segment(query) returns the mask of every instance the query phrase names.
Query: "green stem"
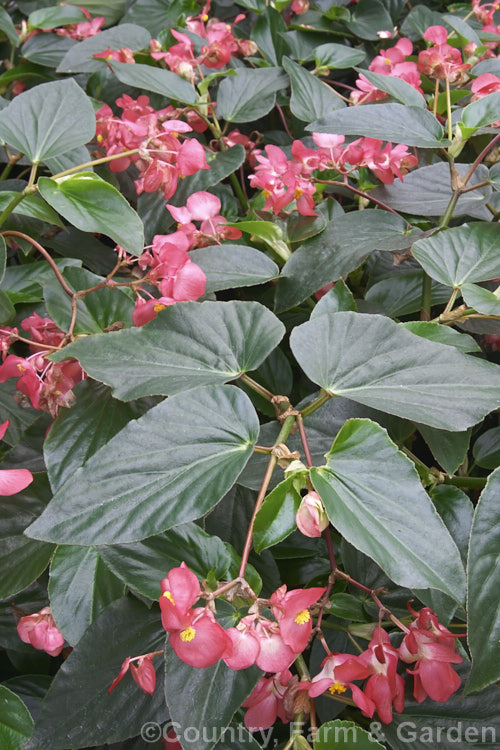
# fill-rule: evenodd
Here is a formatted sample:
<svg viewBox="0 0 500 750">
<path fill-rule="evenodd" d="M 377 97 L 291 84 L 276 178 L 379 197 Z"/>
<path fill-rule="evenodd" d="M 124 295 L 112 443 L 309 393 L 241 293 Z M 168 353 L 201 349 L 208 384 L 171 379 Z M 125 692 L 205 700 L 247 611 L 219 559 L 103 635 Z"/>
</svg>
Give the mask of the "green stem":
<svg viewBox="0 0 500 750">
<path fill-rule="evenodd" d="M 139 149 L 132 149 L 127 151 L 93 160 L 83 163 L 56 174 L 50 179 L 57 179 L 72 174 L 88 167 L 109 162 L 120 158 L 130 156 L 139 153 Z"/>
<path fill-rule="evenodd" d="M 268 401 L 272 401 L 273 395 L 269 390 L 262 386 L 245 373 L 239 377 L 239 381 L 240 380 L 257 393 Z"/>
<path fill-rule="evenodd" d="M 329 399 L 333 397 L 329 392 L 323 391 L 318 397 L 303 409 L 301 410 L 301 414 L 302 418 L 304 418 L 315 412 L 319 408 L 326 403 Z"/>
<path fill-rule="evenodd" d="M 229 178 L 234 191 L 237 197 L 244 212 L 247 213 L 250 207 L 248 201 L 246 197 L 235 173 L 231 173 Z"/>
<path fill-rule="evenodd" d="M 423 320 L 429 321 L 431 316 L 432 296 L 432 278 L 424 271 L 423 279 L 422 284 L 422 289 L 421 310 L 420 319 Z"/>
<path fill-rule="evenodd" d="M 444 485 L 450 485 L 460 487 L 475 489 L 481 489 L 485 487 L 488 478 L 478 477 L 464 477 L 454 476 L 452 477 L 445 477 L 443 481 Z"/>
<path fill-rule="evenodd" d="M 24 191 L 16 194 L 5 208 L 0 215 L 0 228 L 4 224 L 7 219 L 14 210 L 18 204 L 22 201 L 25 196 Z"/>
<path fill-rule="evenodd" d="M 445 80 L 446 99 L 447 107 L 447 116 L 448 134 L 448 138 L 451 142 L 453 139 L 453 132 L 452 117 L 451 106 L 450 85 L 449 80 L 447 77 Z"/>
</svg>

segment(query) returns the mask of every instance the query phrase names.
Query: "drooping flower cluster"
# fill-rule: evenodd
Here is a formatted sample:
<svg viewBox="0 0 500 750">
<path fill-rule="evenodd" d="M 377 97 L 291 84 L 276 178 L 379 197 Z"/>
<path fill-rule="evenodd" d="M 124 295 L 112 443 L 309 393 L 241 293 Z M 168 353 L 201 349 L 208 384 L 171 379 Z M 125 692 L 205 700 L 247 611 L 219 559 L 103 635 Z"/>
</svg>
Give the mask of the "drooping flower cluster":
<svg viewBox="0 0 500 750">
<path fill-rule="evenodd" d="M 418 58 L 418 68 L 420 72 L 431 78 L 441 80 L 447 80 L 451 83 L 457 83 L 465 80 L 465 72 L 471 68 L 470 64 L 463 62 L 461 51 L 447 43 L 448 33 L 443 26 L 436 25 L 430 27 L 424 32 L 423 37 L 428 41 L 433 42 L 433 46 L 420 52 Z"/>
<path fill-rule="evenodd" d="M 199 66 L 204 66 L 210 69 L 219 69 L 228 64 L 231 58 L 239 54 L 246 56 L 256 54 L 257 46 L 253 41 L 236 38 L 233 32 L 234 26 L 246 17 L 240 13 L 230 25 L 215 18 L 209 19 L 208 14 L 210 7 L 210 1 L 208 1 L 199 15 L 195 17 L 188 17 L 186 23 L 187 30 L 202 38 L 206 43 L 202 45 L 199 55 L 195 55 L 194 43 L 188 34 L 171 29 L 172 36 L 177 40 L 177 44 L 172 45 L 167 51 L 163 51 L 160 43 L 156 40 L 151 40 L 151 56 L 157 60 L 164 60 L 172 72 L 176 73 L 194 84 L 199 79 Z"/>
<path fill-rule="evenodd" d="M 22 491 L 32 483 L 33 477 L 30 471 L 26 469 L 7 469 L 5 470 L 0 470 L 0 496 L 10 496 Z M 11 421 L 7 420 L 0 425 L 0 440 L 2 440 Z"/>
<path fill-rule="evenodd" d="M 8 355 L 0 368 L 0 384 L 14 377 L 18 378 L 16 388 L 29 399 L 33 408 L 47 412 L 55 417 L 61 406 L 68 407 L 74 403 L 73 387 L 86 377 L 78 361 L 66 360 L 56 363 L 50 362 L 46 357 L 53 347 L 59 346 L 65 335 L 49 317 L 41 318 L 36 312 L 21 322 L 22 329 L 30 333 L 33 343 L 30 347 L 31 354 L 25 358 L 12 354 Z M 16 338 L 17 330 L 2 328 L 0 332 L 4 354 Z"/>
<path fill-rule="evenodd" d="M 153 319 L 159 311 L 177 302 L 195 300 L 204 295 L 206 283 L 206 276 L 200 267 L 191 261 L 189 256 L 190 242 L 186 233 L 179 231 L 171 235 L 155 235 L 150 250 L 143 253 L 138 262 L 140 268 L 147 272 L 143 280 L 144 283 L 154 285 L 160 292 L 160 298 L 153 297 L 142 285 L 139 289 L 146 297 L 140 295 L 138 288 L 135 308 L 133 314 L 133 321 L 136 326 L 141 326 Z"/>
<path fill-rule="evenodd" d="M 149 104 L 149 97 L 141 94 L 136 101 L 126 94 L 116 100 L 116 104 L 123 109 L 122 117 L 115 117 L 109 105 L 105 105 L 96 113 L 97 121 L 97 143 L 110 156 L 130 150 L 138 149 L 138 153 L 116 159 L 110 162 L 110 169 L 115 172 L 125 171 L 133 162 L 141 175 L 135 182 L 137 193 L 152 192 L 161 189 L 167 200 L 173 196 L 177 186 L 178 178 L 192 175 L 202 169 L 208 169 L 204 147 L 194 138 L 185 138 L 181 142 L 182 135 L 194 131 L 190 124 L 178 119 L 178 111 L 170 105 L 163 109 L 157 111 Z"/>
<path fill-rule="evenodd" d="M 258 164 L 249 179 L 251 186 L 261 188 L 266 199 L 265 208 L 273 211 L 275 215 L 295 200 L 298 212 L 304 215 L 315 216 L 313 196 L 316 190 L 314 173 L 332 169 L 344 175 L 358 167 L 369 167 L 384 184 L 392 184 L 396 176 L 402 179 L 404 174 L 417 163 L 416 157 L 410 154 L 406 146 L 398 145 L 394 147 L 389 143 L 384 146 L 381 140 L 370 138 L 359 138 L 346 145 L 345 136 L 321 133 L 313 133 L 313 141 L 318 146 L 317 150 L 308 148 L 299 140 L 294 141 L 291 148 L 292 160 L 288 160 L 284 151 L 277 146 L 269 145 L 265 147 L 266 156 L 257 155 Z"/>
<path fill-rule="evenodd" d="M 58 656 L 61 652 L 63 648 L 65 640 L 55 624 L 50 607 L 45 607 L 37 613 L 21 617 L 17 625 L 18 634 L 22 641 L 31 645 L 36 649 L 45 651 L 51 656 Z"/>
<path fill-rule="evenodd" d="M 413 52 L 413 43 L 407 38 L 401 38 L 392 48 L 382 49 L 369 65 L 369 70 L 378 74 L 396 77 L 404 81 L 422 93 L 420 74 L 415 62 L 406 60 Z M 361 73 L 356 82 L 357 88 L 350 94 L 350 99 L 353 104 L 362 104 L 386 99 L 389 95 L 375 86 Z"/>
<path fill-rule="evenodd" d="M 460 678 L 450 665 L 462 663 L 462 658 L 456 651 L 456 636 L 440 623 L 432 610 L 426 606 L 418 612 L 409 607 L 414 619 L 408 628 L 400 624 L 406 632 L 399 648 L 393 646 L 387 633 L 381 626 L 375 627 L 366 650 L 358 655 L 329 652 L 322 664 L 320 672 L 309 680 L 300 680 L 290 672 L 291 665 L 309 644 L 313 626 L 312 606 L 320 604 L 326 588 L 295 589 L 289 592 L 284 584 L 267 600 L 257 599 L 236 627 L 225 629 L 216 620 L 213 603 L 202 590 L 198 579 L 183 562 L 180 567 L 171 569 L 166 578 L 161 581 L 160 609 L 163 626 L 168 633 L 171 646 L 180 659 L 191 666 L 201 668 L 212 666 L 221 658 L 230 669 L 241 670 L 255 664 L 266 673 L 242 705 L 247 711 L 244 724 L 252 731 L 270 727 L 278 717 L 286 723 L 293 718 L 295 701 L 302 690 L 314 699 L 327 691 L 333 696 L 350 690 L 353 702 L 360 708 L 364 716 L 372 718 L 376 711 L 382 723 L 391 723 L 393 711 L 403 712 L 405 678 L 397 671 L 401 661 L 415 666 L 407 672 L 414 676 L 414 696 L 419 703 L 427 697 L 444 703 L 460 686 Z M 127 657 L 108 692 L 113 689 L 130 668 L 135 681 L 145 692 L 152 693 L 157 682 L 152 660 L 157 652 L 132 658 Z M 203 596 L 209 600 L 205 606 L 195 606 Z M 274 619 L 270 619 L 261 612 L 267 607 Z M 362 687 L 355 683 L 365 681 Z"/>
</svg>

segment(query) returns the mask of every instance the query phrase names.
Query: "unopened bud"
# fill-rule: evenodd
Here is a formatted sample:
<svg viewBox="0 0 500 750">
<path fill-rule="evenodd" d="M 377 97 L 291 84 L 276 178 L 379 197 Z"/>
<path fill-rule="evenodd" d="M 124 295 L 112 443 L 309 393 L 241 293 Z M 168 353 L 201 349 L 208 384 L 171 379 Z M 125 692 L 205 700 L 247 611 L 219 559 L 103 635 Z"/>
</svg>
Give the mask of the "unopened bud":
<svg viewBox="0 0 500 750">
<path fill-rule="evenodd" d="M 296 515 L 296 520 L 297 526 L 301 533 L 308 537 L 320 537 L 323 530 L 327 528 L 330 523 L 321 499 L 317 492 L 311 491 L 303 498 Z"/>
<path fill-rule="evenodd" d="M 309 471 L 308 469 L 302 461 L 296 459 L 291 461 L 285 469 L 284 474 L 285 478 L 295 475 L 301 475 L 299 474 L 307 475 Z"/>
</svg>

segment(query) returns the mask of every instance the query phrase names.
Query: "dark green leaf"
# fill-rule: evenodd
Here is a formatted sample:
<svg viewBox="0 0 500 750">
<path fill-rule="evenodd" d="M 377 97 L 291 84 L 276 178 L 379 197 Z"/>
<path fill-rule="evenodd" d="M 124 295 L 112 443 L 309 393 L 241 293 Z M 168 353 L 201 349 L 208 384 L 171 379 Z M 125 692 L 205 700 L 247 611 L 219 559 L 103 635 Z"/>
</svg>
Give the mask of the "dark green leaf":
<svg viewBox="0 0 500 750">
<path fill-rule="evenodd" d="M 29 406 L 27 408 L 23 408 L 16 403 L 16 399 L 20 392 L 16 390 L 16 383 L 15 379 L 11 379 L 0 385 L 0 409 L 2 416 L 2 420 L 9 419 L 10 423 L 9 427 L 3 439 L 6 444 L 12 446 L 16 445 L 20 442 L 22 434 L 41 414 Z"/>
<path fill-rule="evenodd" d="M 3 685 L 0 685 L 0 739 L 2 750 L 21 750 L 31 735 L 33 730 L 33 720 L 28 710 L 21 699 L 13 692 Z"/>
<path fill-rule="evenodd" d="M 108 568 L 97 550 L 93 547 L 58 546 L 52 560 L 50 570 L 49 594 L 53 616 L 57 626 L 68 642 L 72 647 L 78 643 L 87 629 L 105 607 L 113 601 L 124 595 L 124 585 Z"/>
<path fill-rule="evenodd" d="M 177 734 L 181 736 L 184 750 L 211 750 L 223 735 L 223 731 L 230 723 L 235 713 L 254 688 L 262 673 L 255 666 L 248 669 L 237 671 L 229 669 L 221 660 L 211 667 L 203 669 L 191 667 L 180 660 L 167 645 L 166 660 L 165 697 L 170 713 L 170 718 L 178 728 Z"/>
<path fill-rule="evenodd" d="M 206 292 L 213 292 L 225 289 L 256 285 L 271 280 L 279 275 L 279 268 L 272 260 L 263 253 L 251 247 L 243 245 L 231 245 L 226 244 L 200 248 L 189 253 L 192 261 L 202 268 L 207 277 Z"/>
<path fill-rule="evenodd" d="M 292 350 L 303 369 L 310 379 L 334 395 L 342 395 L 378 409 L 442 429 L 461 432 L 477 422 L 500 405 L 500 371 L 491 364 L 460 353 L 453 348 L 423 339 L 405 330 L 389 319 L 374 315 L 363 315 L 351 312 L 339 312 L 332 315 L 324 315 L 295 328 L 290 338 Z"/>
<path fill-rule="evenodd" d="M 114 50 L 126 47 L 134 51 L 140 50 L 149 47 L 151 36 L 145 28 L 131 24 L 122 24 L 113 28 L 103 31 L 76 44 L 70 48 L 57 68 L 58 73 L 94 72 L 102 69 L 103 63 L 101 59 L 93 59 L 94 53 L 103 52 L 109 48 Z"/>
<path fill-rule="evenodd" d="M 363 729 L 357 724 L 351 721 L 337 720 L 327 722 L 320 727 L 314 742 L 314 750 L 381 750 L 384 746 L 377 742 L 375 736 Z"/>
<path fill-rule="evenodd" d="M 478 312 L 487 315 L 500 315 L 500 298 L 498 292 L 498 288 L 493 292 L 474 284 L 465 283 L 461 288 L 461 292 L 464 300 L 468 306 L 473 308 Z"/>
<path fill-rule="evenodd" d="M 78 301 L 77 306 L 77 317 L 74 329 L 75 334 L 101 333 L 106 329 L 118 322 L 129 328 L 132 324 L 132 314 L 134 302 L 124 289 L 106 287 L 94 291 Z M 54 322 L 63 330 L 68 330 L 70 324 L 72 312 L 72 305 L 71 298 L 62 288 L 58 280 L 54 278 L 48 281 L 44 286 L 44 296 L 47 312 Z M 82 268 L 69 268 L 64 271 L 63 275 L 69 287 L 75 291 L 87 289 L 102 283 L 104 279 Z"/>
<path fill-rule="evenodd" d="M 32 162 L 39 162 L 58 155 L 87 142 L 95 135 L 95 118 L 94 111 L 89 99 L 81 88 L 72 79 L 68 79 L 41 84 L 15 97 L 6 108 L 0 112 L 0 138 L 8 144 L 29 157 Z"/>
<path fill-rule="evenodd" d="M 439 216 L 444 214 L 453 194 L 450 183 L 450 173 L 448 164 L 441 162 L 425 167 L 421 167 L 405 175 L 404 182 L 397 178 L 393 184 L 380 187 L 373 191 L 373 196 L 386 203 L 396 210 L 426 216 Z M 466 214 L 483 219 L 491 219 L 491 213 L 484 207 L 493 190 L 489 184 L 461 196 L 454 211 L 454 217 Z M 471 186 L 488 179 L 489 175 L 486 166 L 480 164 L 467 185 Z M 470 166 L 469 164 L 456 164 L 455 168 L 461 177 L 464 177 Z"/>
<path fill-rule="evenodd" d="M 447 474 L 453 475 L 462 464 L 467 454 L 469 446 L 471 434 L 470 430 L 459 432 L 450 432 L 445 430 L 441 430 L 425 425 L 417 425 L 418 429 L 431 451 L 434 457 Z"/>
<path fill-rule="evenodd" d="M 477 439 L 473 447 L 473 453 L 474 461 L 480 466 L 487 469 L 494 469 L 500 465 L 500 426 L 489 429 Z"/>
<path fill-rule="evenodd" d="M 323 66 L 332 69 L 338 69 L 349 68 L 357 65 L 364 60 L 366 56 L 364 51 L 360 49 L 354 49 L 340 44 L 330 43 L 318 45 L 314 52 L 314 58 L 317 66 Z"/>
<path fill-rule="evenodd" d="M 98 450 L 103 446 L 129 422 L 140 414 L 140 410 L 133 405 L 112 399 L 109 389 L 91 380 L 86 380 L 75 387 L 76 402 L 70 409 L 62 408 L 51 427 L 44 444 L 44 456 L 51 485 L 54 492 L 83 464 Z"/>
<path fill-rule="evenodd" d="M 9 13 L 2 7 L 0 9 L 0 31 L 4 33 L 14 47 L 17 47 L 19 43 L 19 38 L 15 27 L 11 17 Z"/>
<path fill-rule="evenodd" d="M 119 81 L 129 86 L 156 93 L 186 104 L 194 104 L 196 100 L 196 93 L 194 87 L 187 81 L 175 73 L 149 65 L 137 64 L 132 65 L 110 60 L 109 64 Z"/>
<path fill-rule="evenodd" d="M 496 469 L 490 476 L 475 511 L 470 537 L 468 563 L 468 642 L 472 657 L 472 668 L 466 687 L 467 693 L 483 689 L 500 678 L 500 601 L 498 595 L 500 584 L 500 516 L 498 500 L 500 489 L 500 469 Z"/>
<path fill-rule="evenodd" d="M 377 282 L 366 291 L 365 298 L 367 305 L 367 312 L 382 313 L 388 317 L 397 318 L 420 311 L 422 302 L 423 270 L 415 270 L 393 275 Z M 452 290 L 439 284 L 433 279 L 431 289 L 431 305 L 445 304 L 448 300 Z M 363 303 L 360 303 L 360 309 L 364 311 Z"/>
<path fill-rule="evenodd" d="M 162 648 L 164 637 L 158 608 L 149 609 L 137 600 L 124 598 L 109 605 L 92 625 L 58 671 L 47 694 L 35 726 L 34 734 L 26 750 L 66 750 L 70 745 L 73 749 L 116 742 L 139 735 L 144 724 L 149 721 L 164 722 L 167 718 L 162 690 L 163 668 L 160 657 L 156 657 L 154 663 L 159 684 L 153 696 L 143 693 L 128 674 L 109 696 L 108 688 L 118 673 L 125 658 L 132 655 L 148 653 Z"/>
<path fill-rule="evenodd" d="M 23 531 L 40 515 L 51 497 L 50 489 L 45 474 L 37 474 L 33 483 L 24 490 L 13 497 L 1 497 L 0 550 L 0 599 L 5 599 L 24 589 L 37 579 L 46 568 L 53 552 L 53 545 L 32 540 L 23 535 Z"/>
<path fill-rule="evenodd" d="M 150 323 L 140 328 L 114 332 L 80 340 L 65 350 L 63 359 L 72 356 L 78 358 L 87 372 L 93 377 L 113 386 L 116 397 L 127 400 L 146 395 L 170 395 L 201 385 L 222 383 L 235 379 L 244 372 L 255 370 L 278 344 L 284 333 L 284 326 L 268 309 L 255 302 L 228 302 L 180 303 L 165 309 Z"/>
<path fill-rule="evenodd" d="M 338 434 L 327 458 L 326 467 L 311 470 L 311 479 L 316 490 L 320 494 L 331 522 L 348 542 L 376 561 L 388 576 L 399 585 L 417 588 L 434 588 L 449 594 L 460 603 L 465 595 L 465 575 L 458 549 L 421 484 L 413 464 L 397 448 L 383 428 L 370 420 L 349 420 Z M 425 534 L 416 535 L 414 531 L 415 517 L 425 530 Z"/>
<path fill-rule="evenodd" d="M 6 261 L 7 253 L 5 241 L 3 237 L 0 237 L 0 285 L 2 282 L 4 277 L 6 265 Z"/>
<path fill-rule="evenodd" d="M 462 117 L 462 121 L 466 128 L 473 131 L 497 121 L 500 119 L 500 93 L 496 92 L 488 95 L 466 106 L 461 113 Z"/>
<path fill-rule="evenodd" d="M 463 19 L 455 13 L 448 13 L 443 15 L 443 19 L 453 30 L 457 32 L 457 35 L 462 37 L 467 42 L 473 42 L 476 46 L 481 46 L 481 41 L 475 30 Z"/>
<path fill-rule="evenodd" d="M 78 43 L 68 37 L 60 36 L 54 33 L 45 33 L 34 36 L 27 40 L 22 47 L 22 56 L 33 63 L 50 68 L 56 68 L 59 64 L 69 49 Z"/>
<path fill-rule="evenodd" d="M 5 291 L 0 290 L 0 325 L 6 325 L 10 323 L 13 319 L 15 315 L 15 309 L 11 301 Z"/>
<path fill-rule="evenodd" d="M 9 297 L 16 303 L 19 301 L 42 301 L 42 287 L 41 285 L 53 277 L 53 271 L 44 259 L 43 261 L 36 261 L 17 266 L 10 266 L 6 268 L 4 279 L 2 283 L 3 288 L 9 290 Z M 82 262 L 71 258 L 59 258 L 55 262 L 60 271 L 70 266 L 80 266 Z M 33 299 L 23 299 L 24 296 L 33 297 Z"/>
<path fill-rule="evenodd" d="M 404 104 L 409 106 L 426 108 L 427 104 L 425 99 L 419 91 L 404 80 L 394 76 L 375 73 L 369 70 L 356 68 L 357 72 L 363 74 L 364 77 L 379 90 L 386 92 L 395 99 Z"/>
<path fill-rule="evenodd" d="M 86 16 L 80 8 L 64 5 L 62 6 L 54 6 L 46 8 L 41 8 L 32 12 L 28 18 L 28 30 L 36 29 L 49 30 L 58 27 L 76 23 L 86 20 Z"/>
<path fill-rule="evenodd" d="M 387 245 L 404 239 L 407 226 L 402 218 L 375 210 L 365 210 L 342 215 L 329 222 L 323 232 L 304 242 L 292 255 L 283 268 L 276 293 L 275 312 L 282 312 L 298 304 L 326 284 L 339 279 L 358 267 L 363 260 L 376 248 L 384 249 Z"/>
<path fill-rule="evenodd" d="M 15 693 L 23 700 L 31 715 L 35 719 L 39 712 L 42 701 L 52 681 L 52 677 L 48 675 L 38 674 L 29 675 L 29 674 L 9 678 L 3 684 Z"/>
<path fill-rule="evenodd" d="M 471 750 L 476 747 L 482 750 L 497 750 L 500 733 L 500 718 L 498 710 L 498 686 L 493 686 L 477 695 L 470 695 L 464 698 L 460 689 L 443 704 L 430 700 L 419 703 L 409 696 L 406 699 L 404 712 L 400 714 L 394 713 L 392 724 L 383 726 L 383 732 L 392 750 L 429 750 L 429 747 L 439 747 L 439 750 Z M 469 669 L 469 664 L 453 665 L 464 681 Z"/>
<path fill-rule="evenodd" d="M 217 95 L 217 116 L 229 122 L 239 123 L 255 121 L 266 114 L 274 107 L 276 92 L 288 85 L 288 78 L 278 67 L 270 67 L 263 69 L 238 68 L 236 76 L 227 77 L 220 83 Z"/>
<path fill-rule="evenodd" d="M 209 386 L 184 394 L 170 397 L 127 426 L 98 451 L 61 486 L 45 512 L 30 528 L 29 536 L 64 544 L 94 545 L 138 541 L 204 515 L 216 504 L 233 485 L 252 453 L 258 430 L 257 417 L 247 396 L 234 386 Z"/>
<path fill-rule="evenodd" d="M 280 33 L 287 32 L 287 27 L 282 17 L 278 11 L 271 7 L 266 7 L 265 11 L 259 15 L 253 26 L 251 34 L 251 38 L 257 45 L 265 57 L 274 65 L 280 65 L 282 57 L 286 49 L 286 45 Z"/>
<path fill-rule="evenodd" d="M 408 321 L 399 325 L 404 328 L 419 336 L 429 340 L 454 347 L 464 354 L 468 353 L 481 351 L 480 347 L 472 337 L 467 334 L 460 333 L 454 329 L 444 325 L 427 321 Z"/>
<path fill-rule="evenodd" d="M 107 182 L 91 172 L 82 172 L 56 180 L 42 176 L 38 182 L 40 193 L 53 208 L 76 227 L 84 231 L 102 233 L 108 236 L 130 253 L 140 255 L 144 247 L 143 226 L 139 217 L 119 191 Z"/>
<path fill-rule="evenodd" d="M 291 85 L 291 92 L 290 107 L 294 116 L 301 120 L 309 123 L 326 115 L 333 110 L 345 107 L 344 101 L 335 93 L 331 87 L 317 78 L 307 70 L 285 56 L 282 63 L 284 68 L 290 77 Z"/>
<path fill-rule="evenodd" d="M 365 136 L 423 148 L 438 148 L 446 145 L 447 141 L 443 141 L 443 130 L 437 119 L 430 112 L 419 107 L 411 107 L 394 103 L 386 104 L 369 104 L 361 106 L 348 108 L 331 113 L 310 125 L 306 129 L 315 132 Z"/>
<path fill-rule="evenodd" d="M 350 32 L 363 39 L 378 41 L 379 37 L 377 31 L 389 30 L 393 28 L 393 23 L 391 18 L 384 6 L 379 0 L 361 0 L 355 7 L 354 16 L 352 21 L 346 24 Z"/>
<path fill-rule="evenodd" d="M 500 276 L 500 260 L 498 249 L 500 238 L 500 228 L 496 223 L 476 222 L 444 230 L 430 237 L 416 242 L 411 252 L 431 277 L 448 286 L 458 287 L 467 282 L 485 281 Z"/>
<path fill-rule="evenodd" d="M 172 568 L 177 567 L 183 562 L 201 579 L 206 579 L 211 571 L 217 579 L 223 579 L 227 574 L 231 564 L 231 559 L 223 542 L 216 536 L 209 535 L 194 523 L 188 523 L 166 532 L 137 543 L 122 545 L 108 545 L 97 548 L 106 565 L 132 590 L 152 600 L 158 599 L 160 595 L 160 582 Z"/>
<path fill-rule="evenodd" d="M 55 211 L 42 200 L 38 196 L 25 196 L 22 201 L 18 204 L 14 210 L 14 214 L 22 215 L 32 217 L 63 228 L 64 226 Z M 0 211 L 3 211 L 16 195 L 16 191 L 2 191 L 0 194 Z"/>
<path fill-rule="evenodd" d="M 79 146 L 58 156 L 44 161 L 46 165 L 53 174 L 57 174 L 68 169 L 73 168 L 88 163 L 92 158 L 88 149 L 84 146 Z M 93 166 L 89 166 L 76 170 L 81 172 L 86 171 L 86 172 L 93 171 Z"/>
<path fill-rule="evenodd" d="M 296 528 L 295 516 L 301 501 L 301 495 L 294 485 L 294 477 L 290 477 L 279 484 L 266 498 L 255 520 L 254 529 L 254 542 L 255 550 L 259 553 L 263 550 L 280 542 L 292 533 Z"/>
</svg>

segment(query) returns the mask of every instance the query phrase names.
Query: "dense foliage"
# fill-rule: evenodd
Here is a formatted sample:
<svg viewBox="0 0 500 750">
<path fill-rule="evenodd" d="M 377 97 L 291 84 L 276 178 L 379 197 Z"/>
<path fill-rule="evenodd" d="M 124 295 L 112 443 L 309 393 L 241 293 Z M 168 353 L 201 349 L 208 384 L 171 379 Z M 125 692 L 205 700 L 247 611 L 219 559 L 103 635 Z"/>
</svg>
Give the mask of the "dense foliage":
<svg viewBox="0 0 500 750">
<path fill-rule="evenodd" d="M 50 0 L 17 0 L 0 5 L 0 143 L 0 506 L 0 747 L 4 750 L 59 750 L 108 746 L 128 750 L 158 746 L 183 750 L 338 749 L 500 746 L 500 586 L 500 286 L 500 6 L 493 3 L 412 3 L 401 0 L 206 0 L 75 0 L 53 6 Z"/>
</svg>

